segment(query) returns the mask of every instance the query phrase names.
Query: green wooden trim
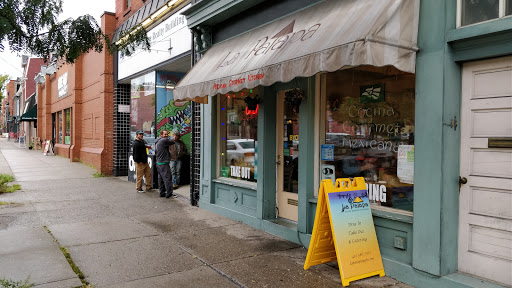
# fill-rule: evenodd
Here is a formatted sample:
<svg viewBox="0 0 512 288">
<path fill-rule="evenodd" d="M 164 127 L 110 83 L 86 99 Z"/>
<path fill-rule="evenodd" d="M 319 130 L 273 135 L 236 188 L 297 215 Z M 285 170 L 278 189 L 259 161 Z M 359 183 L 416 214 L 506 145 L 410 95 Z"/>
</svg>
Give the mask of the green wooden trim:
<svg viewBox="0 0 512 288">
<path fill-rule="evenodd" d="M 446 44 L 444 40 L 446 20 L 439 12 L 445 10 L 445 1 L 420 1 L 420 10 L 418 40 L 418 45 L 421 50 L 417 55 L 415 114 L 415 137 L 414 198 L 413 247 L 421 247 L 421 249 L 413 249 L 413 266 L 417 269 L 436 275 L 440 275 L 441 231 L 441 197 L 443 172 L 442 165 L 443 133 L 443 114 L 444 58 Z"/>
<path fill-rule="evenodd" d="M 372 209 L 371 211 L 373 216 L 394 221 L 412 224 L 413 222 L 413 215 L 408 215 L 408 214 L 390 211 L 383 210 L 379 209 Z"/>
<path fill-rule="evenodd" d="M 258 86 L 258 93 L 263 100 L 260 104 L 258 120 L 258 182 L 258 191 L 257 195 L 258 203 L 258 214 L 263 219 L 276 219 L 276 167 L 275 163 L 276 155 L 276 128 L 277 98 L 271 87 L 266 87 Z"/>
<path fill-rule="evenodd" d="M 198 25 L 214 25 L 240 13 L 264 1 L 265 0 L 217 0 L 213 1 L 200 1 L 181 13 L 187 17 L 187 23 L 189 27 L 194 27 Z"/>
<path fill-rule="evenodd" d="M 460 173 L 460 123 L 461 119 L 460 115 L 461 103 L 461 68 L 459 64 L 455 62 L 454 55 L 450 49 L 447 43 L 445 49 L 444 65 L 443 110 L 443 123 L 450 123 L 452 119 L 456 118 L 459 124 L 456 129 L 443 125 L 443 146 L 441 151 L 442 155 L 442 171 L 443 177 L 441 181 L 441 228 L 440 275 L 445 275 L 456 272 L 458 267 L 458 238 L 459 216 L 459 185 L 458 181 Z M 445 5 L 447 30 L 454 30 L 456 21 L 456 5 L 455 1 L 447 1 Z"/>
<path fill-rule="evenodd" d="M 307 206 L 310 205 L 307 200 L 314 197 L 314 176 L 316 172 L 313 165 L 315 158 L 313 151 L 315 151 L 315 144 L 319 140 L 315 138 L 315 97 L 319 97 L 321 95 L 315 95 L 315 77 L 299 78 L 299 87 L 305 91 L 307 96 L 305 103 L 301 103 L 299 114 L 299 141 L 300 145 L 299 154 L 299 180 L 298 227 L 298 231 L 302 233 L 308 233 L 308 211 Z"/>
<path fill-rule="evenodd" d="M 452 49 L 454 61 L 469 61 L 512 54 L 512 47 L 511 43 L 512 35 L 512 16 L 507 17 L 455 29 L 454 27 L 450 30 L 446 32 L 446 38 Z"/>
<path fill-rule="evenodd" d="M 236 187 L 242 188 L 244 189 L 257 191 L 257 185 L 256 183 L 233 179 L 221 177 L 222 178 L 216 178 L 211 181 L 215 183 Z"/>
<path fill-rule="evenodd" d="M 427 288 L 435 287 L 452 288 L 504 288 L 504 287 L 479 279 L 474 278 L 461 274 L 455 273 L 440 277 L 423 272 L 415 269 L 411 266 L 386 257 L 382 257 L 384 268 L 386 275 L 392 275 L 393 278 L 397 280 L 414 286 L 420 288 L 424 287 Z"/>
<path fill-rule="evenodd" d="M 448 43 L 471 39 L 475 39 L 481 37 L 485 37 L 492 34 L 498 34 L 510 31 L 512 28 L 512 16 L 506 17 L 487 22 L 461 27 L 456 29 L 452 29 L 446 32 L 446 40 Z"/>
</svg>

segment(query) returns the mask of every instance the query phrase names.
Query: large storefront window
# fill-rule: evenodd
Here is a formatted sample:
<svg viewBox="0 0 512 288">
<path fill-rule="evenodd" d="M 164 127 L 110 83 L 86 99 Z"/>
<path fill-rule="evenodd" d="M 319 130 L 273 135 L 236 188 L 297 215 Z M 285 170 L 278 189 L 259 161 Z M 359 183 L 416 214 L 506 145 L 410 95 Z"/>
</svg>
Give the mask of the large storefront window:
<svg viewBox="0 0 512 288">
<path fill-rule="evenodd" d="M 250 105 L 251 100 L 257 99 L 257 89 L 245 90 L 235 93 L 230 93 L 223 95 L 218 95 L 220 104 L 219 107 L 219 125 L 220 129 L 219 134 L 220 154 L 219 161 L 220 171 L 219 176 L 248 181 L 253 182 L 257 182 L 257 126 L 259 105 L 255 101 L 253 106 Z"/>
<path fill-rule="evenodd" d="M 65 144 L 71 144 L 71 108 L 69 108 L 65 110 L 65 122 L 66 120 L 65 127 Z"/>
<path fill-rule="evenodd" d="M 364 177 L 367 184 L 370 202 L 375 205 L 385 206 L 412 211 L 413 207 L 414 175 L 414 124 L 415 102 L 415 75 L 399 71 L 393 67 L 383 67 L 363 66 L 357 68 L 342 70 L 322 75 L 323 91 L 322 100 L 325 104 L 325 129 L 323 145 L 321 145 L 321 177 L 325 179 Z"/>
<path fill-rule="evenodd" d="M 155 125 L 155 112 L 156 108 L 155 89 L 155 72 L 150 73 L 131 80 L 131 105 L 130 124 L 131 140 L 135 139 L 135 134 L 138 129 L 144 131 L 144 138 L 147 140 L 154 139 L 156 126 Z"/>
<path fill-rule="evenodd" d="M 57 143 L 63 143 L 62 127 L 62 123 L 63 115 L 62 111 L 58 111 L 60 112 L 57 112 L 57 127 L 58 139 Z"/>
</svg>

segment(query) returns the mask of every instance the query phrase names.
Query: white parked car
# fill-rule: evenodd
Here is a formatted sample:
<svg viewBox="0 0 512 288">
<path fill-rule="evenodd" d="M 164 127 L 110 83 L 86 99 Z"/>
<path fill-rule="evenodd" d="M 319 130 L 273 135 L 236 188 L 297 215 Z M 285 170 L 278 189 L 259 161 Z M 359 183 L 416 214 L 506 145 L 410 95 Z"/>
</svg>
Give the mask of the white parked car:
<svg viewBox="0 0 512 288">
<path fill-rule="evenodd" d="M 225 164 L 232 165 L 239 165 L 245 162 L 249 166 L 254 166 L 255 160 L 255 143 L 254 139 L 234 139 L 232 140 L 227 140 L 227 144 L 226 148 L 227 152 L 227 163 Z"/>
</svg>

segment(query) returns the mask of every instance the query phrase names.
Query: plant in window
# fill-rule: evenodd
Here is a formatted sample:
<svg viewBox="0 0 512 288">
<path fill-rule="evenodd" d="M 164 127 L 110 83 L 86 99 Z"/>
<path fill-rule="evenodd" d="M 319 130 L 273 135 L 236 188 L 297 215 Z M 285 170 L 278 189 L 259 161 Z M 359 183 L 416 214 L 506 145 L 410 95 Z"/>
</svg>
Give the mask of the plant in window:
<svg viewBox="0 0 512 288">
<path fill-rule="evenodd" d="M 258 95 L 257 95 L 253 97 L 248 96 L 244 98 L 244 100 L 249 110 L 256 110 L 257 106 L 260 102 L 260 99 Z"/>
<path fill-rule="evenodd" d="M 298 109 L 302 101 L 306 98 L 304 90 L 297 88 L 285 92 L 285 101 L 291 103 L 293 108 L 294 112 L 298 112 Z"/>
</svg>

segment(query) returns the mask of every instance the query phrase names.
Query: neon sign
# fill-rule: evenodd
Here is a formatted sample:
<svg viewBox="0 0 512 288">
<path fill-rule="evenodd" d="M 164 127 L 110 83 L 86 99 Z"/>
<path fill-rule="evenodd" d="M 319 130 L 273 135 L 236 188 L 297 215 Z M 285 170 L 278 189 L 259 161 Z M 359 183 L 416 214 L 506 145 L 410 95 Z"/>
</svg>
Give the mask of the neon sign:
<svg viewBox="0 0 512 288">
<path fill-rule="evenodd" d="M 245 112 L 245 114 L 249 116 L 252 115 L 257 115 L 258 113 L 259 108 L 259 104 L 258 103 L 255 110 L 250 110 L 248 109 L 250 108 L 246 107 Z"/>
</svg>

